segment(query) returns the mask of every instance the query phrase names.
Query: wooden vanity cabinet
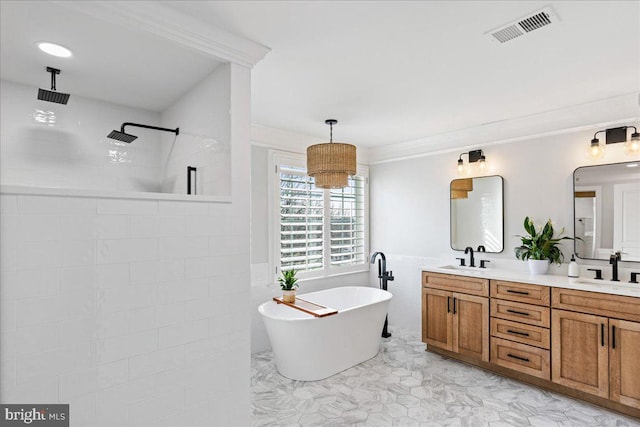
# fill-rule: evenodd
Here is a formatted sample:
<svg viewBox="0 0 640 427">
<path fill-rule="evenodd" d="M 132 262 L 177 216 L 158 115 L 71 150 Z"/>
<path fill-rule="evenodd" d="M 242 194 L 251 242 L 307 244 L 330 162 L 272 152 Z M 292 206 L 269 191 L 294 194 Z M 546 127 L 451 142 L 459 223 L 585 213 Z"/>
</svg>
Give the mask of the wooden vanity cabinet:
<svg viewBox="0 0 640 427">
<path fill-rule="evenodd" d="M 640 409 L 640 322 L 633 320 L 640 320 L 640 299 L 630 297 L 559 288 L 553 288 L 552 293 L 552 381 L 581 391 L 602 397 L 629 406 Z"/>
<path fill-rule="evenodd" d="M 470 358 L 489 362 L 489 323 L 488 280 L 466 277 L 423 272 L 422 281 L 423 288 L 422 321 L 423 341 L 428 345 L 459 354 Z M 465 289 L 474 294 L 465 293 Z"/>
</svg>

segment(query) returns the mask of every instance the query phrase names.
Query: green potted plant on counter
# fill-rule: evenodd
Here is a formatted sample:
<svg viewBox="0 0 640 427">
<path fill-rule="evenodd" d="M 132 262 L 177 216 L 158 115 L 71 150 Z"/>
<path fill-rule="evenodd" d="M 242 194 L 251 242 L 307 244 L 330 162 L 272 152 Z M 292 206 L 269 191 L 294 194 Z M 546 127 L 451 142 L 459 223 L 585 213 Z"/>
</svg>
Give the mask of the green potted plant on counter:
<svg viewBox="0 0 640 427">
<path fill-rule="evenodd" d="M 558 245 L 561 240 L 573 240 L 573 237 L 563 236 L 564 228 L 560 230 L 559 234 L 554 237 L 554 229 L 550 218 L 543 227 L 536 226 L 533 221 L 527 216 L 524 221 L 524 229 L 529 234 L 524 236 L 518 235 L 521 239 L 521 246 L 515 248 L 515 254 L 518 259 L 523 260 L 528 260 L 529 269 L 532 274 L 545 274 L 550 264 L 552 263 L 560 265 L 564 259 L 564 255 Z"/>
<path fill-rule="evenodd" d="M 278 280 L 283 291 L 283 301 L 289 303 L 295 303 L 296 290 L 298 287 L 295 268 L 290 270 L 282 270 L 282 276 Z"/>
</svg>

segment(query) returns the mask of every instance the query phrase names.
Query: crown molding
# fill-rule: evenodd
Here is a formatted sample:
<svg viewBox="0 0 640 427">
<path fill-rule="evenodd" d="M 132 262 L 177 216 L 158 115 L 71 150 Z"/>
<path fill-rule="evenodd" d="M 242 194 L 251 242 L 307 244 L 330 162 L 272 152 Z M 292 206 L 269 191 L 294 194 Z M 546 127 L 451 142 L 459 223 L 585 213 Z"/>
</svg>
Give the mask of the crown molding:
<svg viewBox="0 0 640 427">
<path fill-rule="evenodd" d="M 640 120 L 640 111 L 638 104 L 640 91 L 569 107 L 470 127 L 415 140 L 382 146 L 369 149 L 369 165 L 457 151 L 462 151 L 494 145 L 527 140 L 538 137 L 556 135 L 598 128 L 603 128 L 627 124 Z"/>
<path fill-rule="evenodd" d="M 56 4 L 110 23 L 138 29 L 154 34 L 181 45 L 215 57 L 220 60 L 234 63 L 251 68 L 271 50 L 260 44 L 209 25 L 205 22 L 187 15 L 158 1 L 81 1 L 55 0 Z"/>
</svg>

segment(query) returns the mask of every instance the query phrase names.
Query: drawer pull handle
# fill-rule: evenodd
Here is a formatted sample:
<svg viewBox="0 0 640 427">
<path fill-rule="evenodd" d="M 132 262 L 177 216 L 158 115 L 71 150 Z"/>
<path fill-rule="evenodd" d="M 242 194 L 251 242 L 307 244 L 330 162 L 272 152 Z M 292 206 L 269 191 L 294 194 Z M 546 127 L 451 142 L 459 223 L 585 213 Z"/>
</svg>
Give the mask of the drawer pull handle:
<svg viewBox="0 0 640 427">
<path fill-rule="evenodd" d="M 453 300 L 453 314 L 455 315 L 457 313 L 456 308 L 456 302 L 457 298 L 454 297 Z"/>
<path fill-rule="evenodd" d="M 509 313 L 520 315 L 527 316 L 531 315 L 530 314 L 526 312 L 523 312 L 510 309 L 505 310 Z"/>
<path fill-rule="evenodd" d="M 529 295 L 529 292 L 520 291 L 508 289 L 505 291 L 508 293 L 510 293 L 522 295 Z"/>
<path fill-rule="evenodd" d="M 450 313 L 451 311 L 450 307 L 451 297 L 448 296 L 447 299 L 447 313 Z"/>
<path fill-rule="evenodd" d="M 521 332 L 513 330 L 507 330 L 507 333 L 509 333 L 524 336 L 529 337 L 529 333 Z"/>
<path fill-rule="evenodd" d="M 605 332 L 605 325 L 603 324 L 601 324 L 601 346 L 605 347 L 605 336 L 604 338 Z"/>
<path fill-rule="evenodd" d="M 522 357 L 514 355 L 509 353 L 507 356 L 512 358 L 526 362 L 530 362 L 531 361 L 527 358 Z"/>
</svg>

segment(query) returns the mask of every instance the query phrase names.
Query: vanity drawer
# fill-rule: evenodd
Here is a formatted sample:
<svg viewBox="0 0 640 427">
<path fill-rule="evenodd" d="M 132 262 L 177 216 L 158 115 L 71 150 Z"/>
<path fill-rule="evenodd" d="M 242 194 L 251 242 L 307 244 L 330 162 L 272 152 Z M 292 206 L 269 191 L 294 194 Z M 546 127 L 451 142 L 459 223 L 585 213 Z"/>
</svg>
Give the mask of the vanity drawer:
<svg viewBox="0 0 640 427">
<path fill-rule="evenodd" d="M 628 296 L 624 296 L 585 291 L 560 288 L 552 288 L 552 306 L 556 308 L 593 314 L 603 316 L 608 316 L 613 318 L 634 321 L 640 321 L 640 298 Z"/>
<path fill-rule="evenodd" d="M 541 327 L 492 317 L 490 321 L 491 336 L 509 340 L 546 349 L 550 349 L 550 330 Z"/>
<path fill-rule="evenodd" d="M 550 306 L 550 288 L 546 286 L 513 282 L 498 280 L 490 280 L 490 291 L 491 297 L 507 300 L 545 306 Z"/>
<path fill-rule="evenodd" d="M 471 277 L 434 273 L 422 271 L 422 284 L 427 287 L 467 294 L 488 297 L 489 295 L 489 280 Z"/>
<path fill-rule="evenodd" d="M 497 338 L 491 337 L 491 345 L 490 358 L 491 362 L 497 365 L 530 375 L 548 380 L 550 379 L 550 351 Z"/>
<path fill-rule="evenodd" d="M 550 327 L 550 308 L 515 302 L 496 299 L 492 298 L 490 304 L 490 315 L 493 317 L 525 323 L 536 326 L 548 328 Z"/>
</svg>

